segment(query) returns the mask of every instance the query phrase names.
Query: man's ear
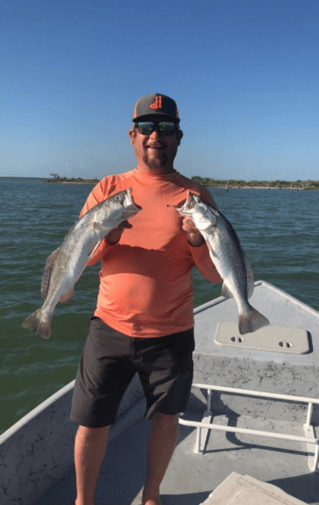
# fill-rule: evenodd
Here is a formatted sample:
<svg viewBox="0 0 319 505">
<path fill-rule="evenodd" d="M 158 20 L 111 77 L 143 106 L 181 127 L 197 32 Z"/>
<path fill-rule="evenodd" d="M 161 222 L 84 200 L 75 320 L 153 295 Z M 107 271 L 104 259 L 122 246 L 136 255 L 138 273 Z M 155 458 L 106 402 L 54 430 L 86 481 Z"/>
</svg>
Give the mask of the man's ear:
<svg viewBox="0 0 319 505">
<path fill-rule="evenodd" d="M 136 135 L 136 130 L 133 128 L 131 128 L 128 133 L 130 137 L 131 141 L 131 143 L 133 146 L 135 141 Z"/>
<path fill-rule="evenodd" d="M 181 130 L 177 130 L 176 134 L 178 142 L 178 145 L 180 145 L 181 140 L 183 136 L 183 131 Z"/>
</svg>

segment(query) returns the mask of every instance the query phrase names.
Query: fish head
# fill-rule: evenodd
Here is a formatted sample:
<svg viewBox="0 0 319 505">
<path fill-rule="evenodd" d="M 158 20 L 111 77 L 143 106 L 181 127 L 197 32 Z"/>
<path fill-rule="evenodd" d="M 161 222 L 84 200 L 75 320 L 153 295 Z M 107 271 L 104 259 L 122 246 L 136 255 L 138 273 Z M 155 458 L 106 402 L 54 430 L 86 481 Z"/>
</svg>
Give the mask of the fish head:
<svg viewBox="0 0 319 505">
<path fill-rule="evenodd" d="M 126 210 L 135 213 L 139 212 L 142 208 L 135 204 L 132 195 L 132 188 L 128 188 L 130 189 L 120 191 L 112 196 L 105 200 L 105 204 L 107 202 L 109 206 L 113 208 Z"/>
<path fill-rule="evenodd" d="M 132 188 L 129 188 L 123 192 L 125 193 L 123 203 L 124 211 L 122 212 L 126 213 L 127 217 L 131 217 L 139 212 L 142 208 L 135 203 L 132 196 Z"/>
<path fill-rule="evenodd" d="M 177 212 L 182 216 L 184 217 L 188 217 L 192 218 L 193 210 L 194 206 L 193 201 L 193 196 L 191 192 L 189 191 L 188 190 L 187 198 L 184 203 L 182 207 L 176 207 Z"/>
<path fill-rule="evenodd" d="M 100 222 L 102 226 L 107 226 L 112 229 L 118 226 L 123 222 L 137 214 L 141 209 L 134 201 L 132 195 L 132 191 L 130 187 L 128 190 L 124 190 L 117 193 L 108 198 L 101 203 L 100 212 L 100 217 L 98 216 L 95 217 L 95 221 Z"/>
<path fill-rule="evenodd" d="M 191 218 L 196 226 L 201 232 L 215 225 L 216 221 L 216 217 L 213 211 L 213 208 L 197 195 L 189 191 L 188 192 L 187 198 L 182 207 L 176 209 L 182 216 Z"/>
</svg>

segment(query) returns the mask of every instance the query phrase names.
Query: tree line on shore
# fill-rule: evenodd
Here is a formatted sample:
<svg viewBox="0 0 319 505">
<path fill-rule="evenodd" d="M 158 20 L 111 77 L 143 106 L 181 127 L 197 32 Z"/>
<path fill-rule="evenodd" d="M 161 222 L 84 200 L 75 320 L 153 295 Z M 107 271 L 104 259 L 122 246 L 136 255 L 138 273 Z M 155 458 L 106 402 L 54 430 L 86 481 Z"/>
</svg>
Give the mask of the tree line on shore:
<svg viewBox="0 0 319 505">
<path fill-rule="evenodd" d="M 207 187 L 232 189 L 230 188 L 258 188 L 289 189 L 312 190 L 319 190 L 319 181 L 314 181 L 310 180 L 304 181 L 299 180 L 295 181 L 285 181 L 281 180 L 269 181 L 265 181 L 253 180 L 249 181 L 228 179 L 229 180 L 219 180 L 212 178 L 198 176 L 194 176 L 190 179 Z M 68 183 L 91 184 L 96 184 L 99 180 L 97 177 L 93 179 L 74 178 L 60 177 L 60 175 L 56 173 L 51 173 L 50 175 L 53 179 L 46 179 L 45 182 L 54 183 Z"/>
<path fill-rule="evenodd" d="M 76 178 L 72 178 L 62 177 L 57 173 L 52 173 L 49 175 L 53 178 L 51 179 L 45 179 L 45 182 L 50 183 L 70 183 L 91 184 L 96 184 L 99 180 L 97 177 L 93 179 L 84 179 L 80 177 Z"/>
<path fill-rule="evenodd" d="M 193 176 L 191 179 L 207 187 L 222 188 L 257 188 L 290 189 L 319 190 L 319 181 L 310 181 L 312 180 L 303 181 L 299 180 L 295 181 L 286 181 L 282 180 L 268 181 L 250 180 L 252 181 L 236 180 L 231 179 L 225 180 L 217 180 L 213 178 L 205 178 L 198 176 Z"/>
</svg>

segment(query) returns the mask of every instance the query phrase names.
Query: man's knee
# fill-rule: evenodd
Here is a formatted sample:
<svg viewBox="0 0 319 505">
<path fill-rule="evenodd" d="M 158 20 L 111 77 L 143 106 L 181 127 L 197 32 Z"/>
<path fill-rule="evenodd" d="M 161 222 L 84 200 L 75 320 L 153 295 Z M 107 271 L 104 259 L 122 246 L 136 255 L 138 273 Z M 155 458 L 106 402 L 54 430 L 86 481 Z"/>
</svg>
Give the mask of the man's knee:
<svg viewBox="0 0 319 505">
<path fill-rule="evenodd" d="M 179 414 L 171 415 L 164 414 L 159 412 L 157 412 L 154 416 L 154 423 L 161 425 L 161 427 L 166 428 L 173 428 L 177 426 L 178 426 L 179 420 Z"/>
<path fill-rule="evenodd" d="M 91 440 L 100 438 L 102 439 L 108 436 L 109 428 L 110 430 L 111 426 L 109 426 L 97 428 L 88 427 L 80 425 L 78 428 L 76 436 L 78 439 L 85 440 Z"/>
</svg>

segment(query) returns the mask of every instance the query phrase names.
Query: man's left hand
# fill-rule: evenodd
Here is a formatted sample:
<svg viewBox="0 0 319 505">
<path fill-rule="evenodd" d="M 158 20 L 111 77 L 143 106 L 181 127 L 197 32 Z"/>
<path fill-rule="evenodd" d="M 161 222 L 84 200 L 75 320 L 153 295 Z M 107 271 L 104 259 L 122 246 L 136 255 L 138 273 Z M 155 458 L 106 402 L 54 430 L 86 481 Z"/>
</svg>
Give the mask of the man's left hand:
<svg viewBox="0 0 319 505">
<path fill-rule="evenodd" d="M 197 247 L 201 245 L 204 241 L 204 239 L 191 218 L 185 217 L 183 220 L 182 224 L 182 228 L 187 234 L 187 239 L 190 244 L 195 247 Z"/>
</svg>

